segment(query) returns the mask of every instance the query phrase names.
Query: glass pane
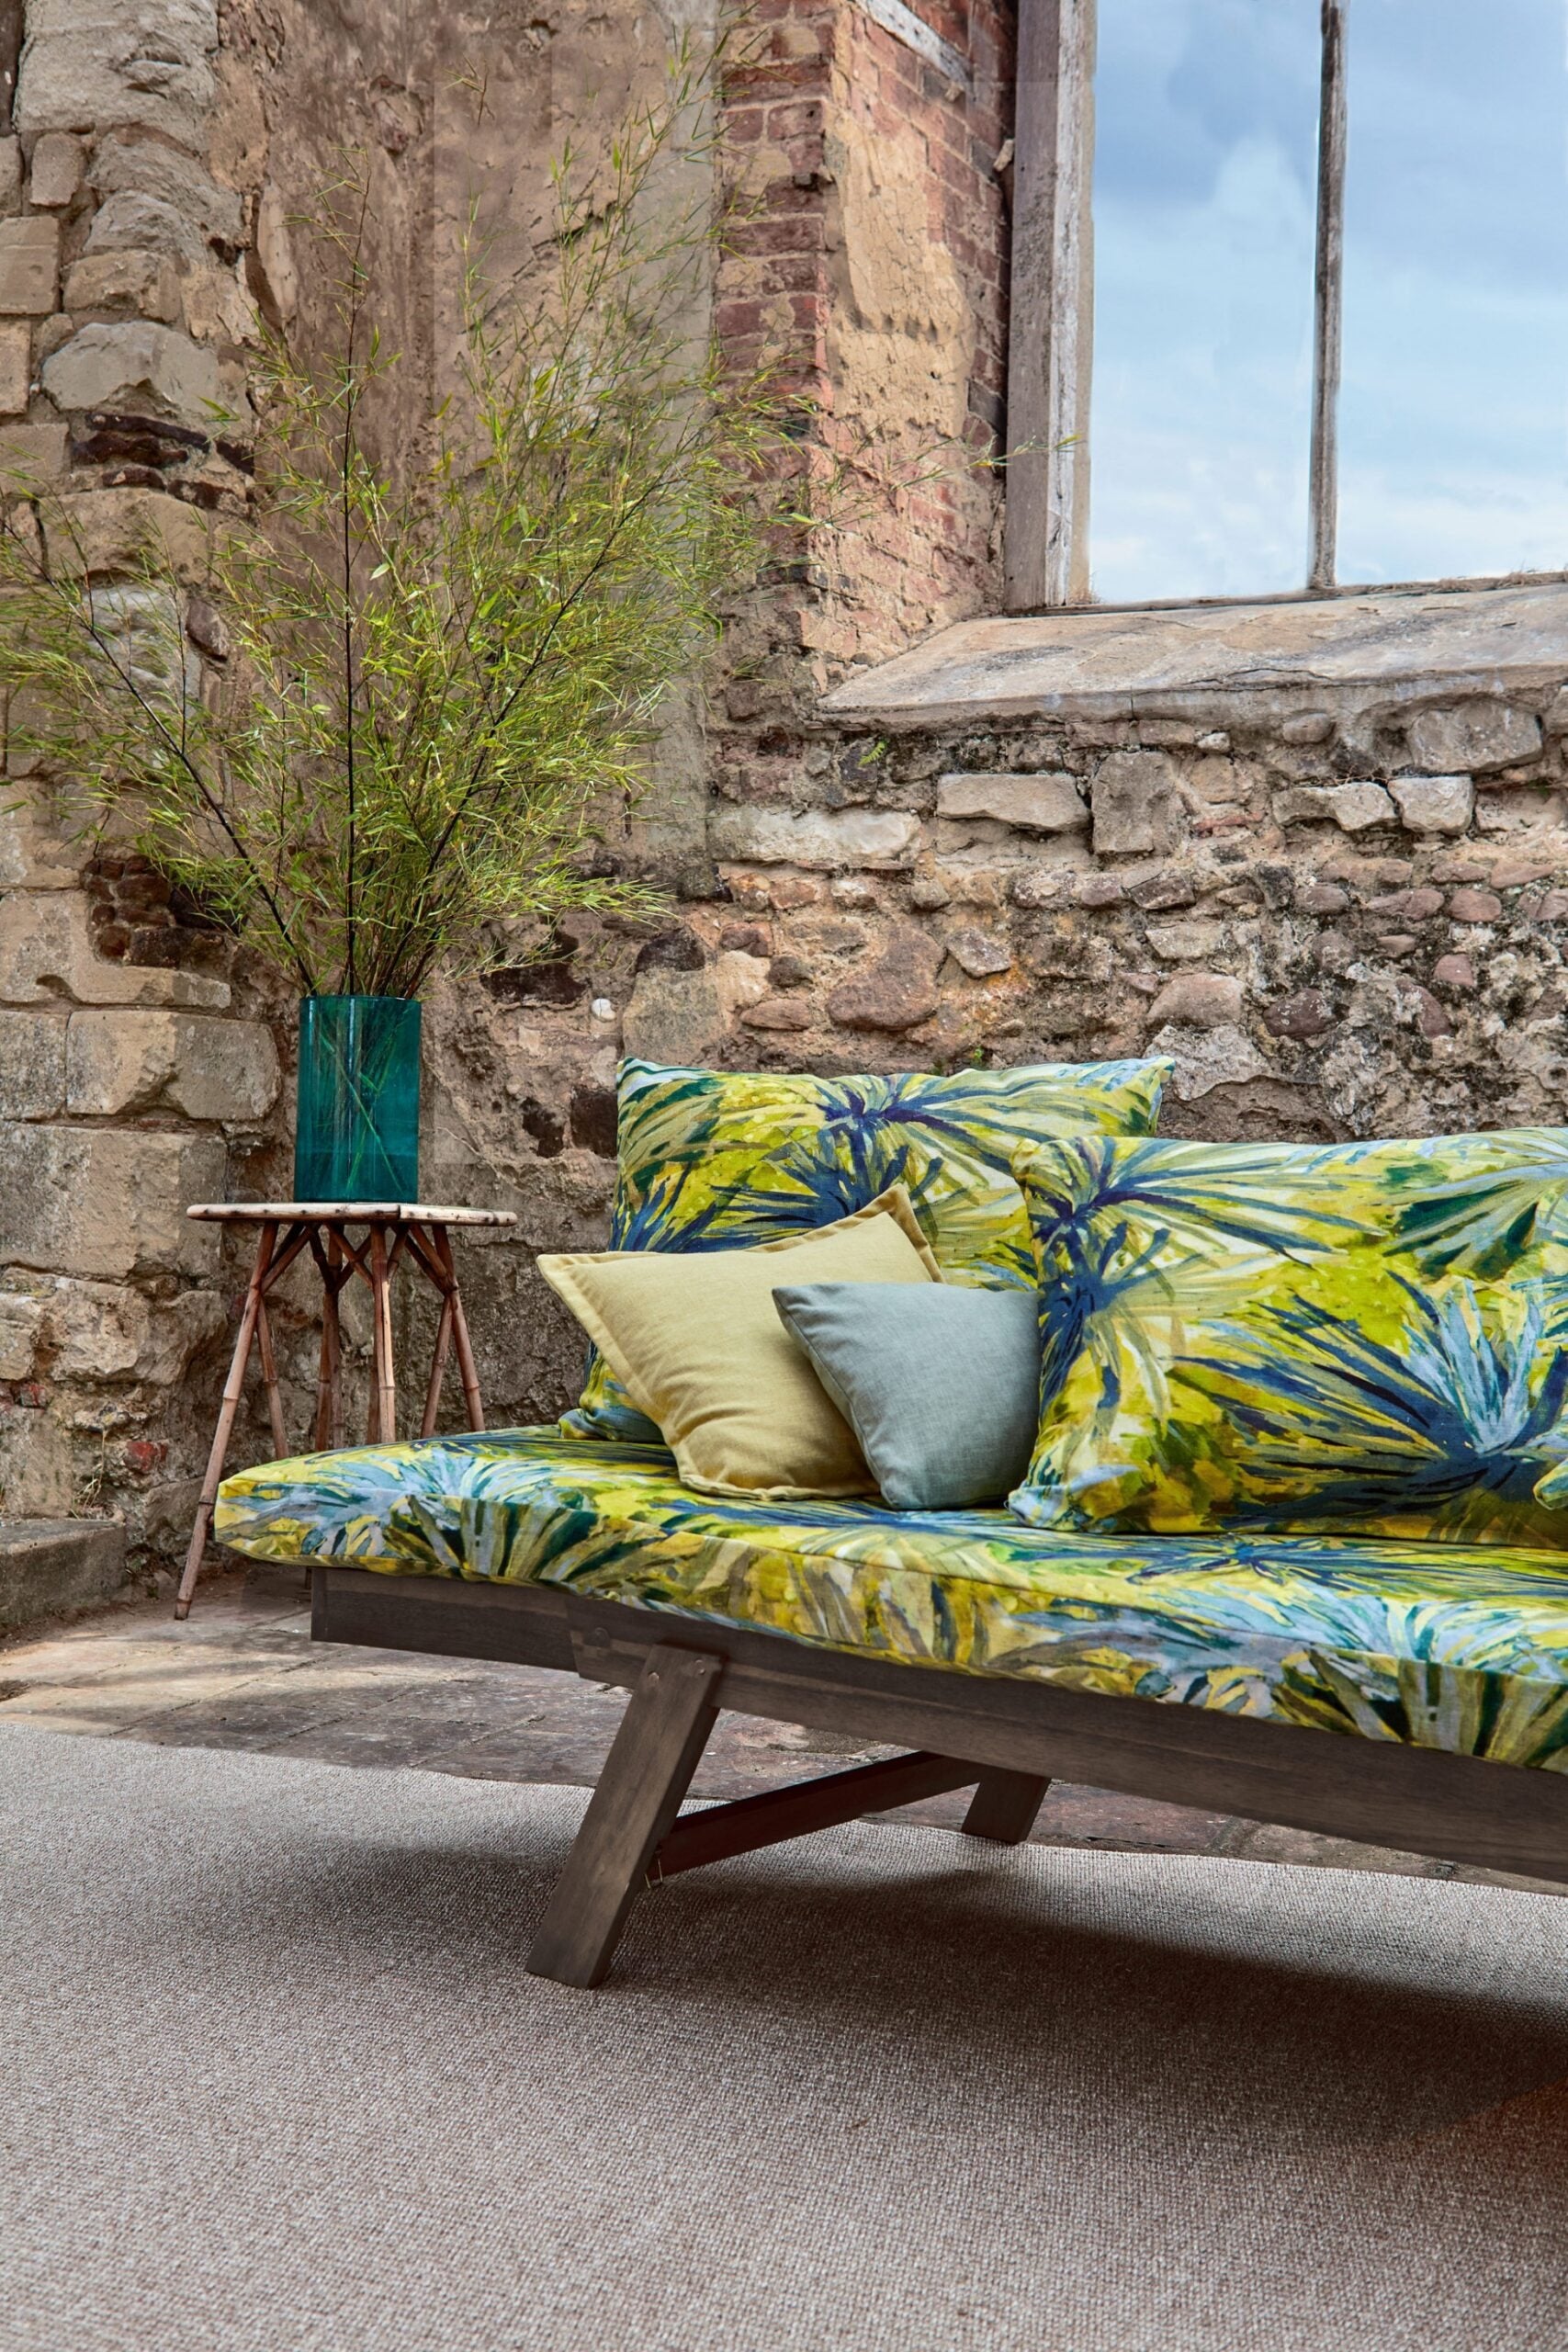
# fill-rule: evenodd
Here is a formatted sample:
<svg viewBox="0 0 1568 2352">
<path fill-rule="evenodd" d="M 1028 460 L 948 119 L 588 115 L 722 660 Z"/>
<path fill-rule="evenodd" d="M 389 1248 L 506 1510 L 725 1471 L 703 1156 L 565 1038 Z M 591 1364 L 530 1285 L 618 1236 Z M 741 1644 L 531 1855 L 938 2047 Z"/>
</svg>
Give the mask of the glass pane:
<svg viewBox="0 0 1568 2352">
<path fill-rule="evenodd" d="M 1320 17 L 1318 0 L 1100 0 L 1094 175 L 1094 350 L 1089 435 L 1090 562 L 1094 595 L 1111 601 L 1286 591 L 1303 586 L 1306 567 Z"/>
<path fill-rule="evenodd" d="M 1340 410 L 1340 579 L 1385 582 L 1568 568 L 1568 35 L 1562 0 L 1352 0 L 1348 9 L 1344 369 Z"/>
</svg>

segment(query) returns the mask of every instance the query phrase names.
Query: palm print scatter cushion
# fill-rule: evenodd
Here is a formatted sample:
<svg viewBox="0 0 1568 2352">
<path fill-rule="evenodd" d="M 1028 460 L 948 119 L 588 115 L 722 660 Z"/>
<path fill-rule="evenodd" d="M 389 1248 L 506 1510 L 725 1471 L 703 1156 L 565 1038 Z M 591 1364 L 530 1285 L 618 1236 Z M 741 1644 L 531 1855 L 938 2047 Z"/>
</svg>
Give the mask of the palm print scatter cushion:
<svg viewBox="0 0 1568 2352">
<path fill-rule="evenodd" d="M 1556 1507 L 1536 1488 L 1568 1454 L 1568 1133 L 1519 1130 L 1488 1135 L 1324 1147 L 1083 1140 L 1044 1145 L 1019 1163 L 1038 1258 L 1043 1347 L 1041 1429 L 1029 1476 L 1010 1504 L 1029 1523 L 1084 1530 L 1188 1532 L 1224 1529 L 1338 1530 L 1449 1542 L 1546 1546 L 1568 1543 L 1568 1494 Z"/>
<path fill-rule="evenodd" d="M 1032 1284 L 1034 1256 L 1012 1160 L 1032 1144 L 1055 1136 L 1152 1133 L 1170 1062 L 1154 1059 L 910 1075 L 834 1078 L 777 1073 L 720 1073 L 626 1061 L 619 1075 L 616 1187 L 612 1219 L 612 1248 L 691 1252 L 746 1247 L 787 1238 L 840 1219 L 895 1184 L 903 1185 L 946 1280 L 994 1287 Z M 560 1424 L 567 1433 L 647 1440 L 652 1430 L 601 1361 L 592 1355 L 581 1404 Z"/>
</svg>

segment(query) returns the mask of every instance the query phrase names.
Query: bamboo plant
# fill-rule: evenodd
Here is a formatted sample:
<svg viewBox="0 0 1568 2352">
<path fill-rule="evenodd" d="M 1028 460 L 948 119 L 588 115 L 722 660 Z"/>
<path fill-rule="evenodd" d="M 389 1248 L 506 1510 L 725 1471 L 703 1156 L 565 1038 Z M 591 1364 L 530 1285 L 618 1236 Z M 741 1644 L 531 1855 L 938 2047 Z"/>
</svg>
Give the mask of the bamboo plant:
<svg viewBox="0 0 1568 2352">
<path fill-rule="evenodd" d="M 10 742 L 35 775 L 65 775 L 210 916 L 293 978 L 303 994 L 416 996 L 438 967 L 456 976 L 497 961 L 519 918 L 541 933 L 572 908 L 649 914 L 658 899 L 595 846 L 639 790 L 666 697 L 700 665 L 726 599 L 755 577 L 775 532 L 797 524 L 801 410 L 767 361 L 740 372 L 689 323 L 729 224 L 711 171 L 690 175 L 691 201 L 665 204 L 671 161 L 710 162 L 704 100 L 715 62 L 681 57 L 663 97 L 630 119 L 596 175 L 569 152 L 555 169 L 552 231 L 522 279 L 496 273 L 477 218 L 464 241 L 455 354 L 446 399 L 425 402 L 423 430 L 389 449 L 378 424 L 408 367 L 378 331 L 365 174 L 349 168 L 308 227 L 312 265 L 331 280 L 333 331 L 317 352 L 272 336 L 258 377 L 255 520 L 213 519 L 201 565 L 175 560 L 154 534 L 110 582 L 93 573 L 72 497 L 16 480 L 0 519 L 0 643 L 11 700 Z M 220 657 L 197 661 L 191 624 Z"/>
</svg>

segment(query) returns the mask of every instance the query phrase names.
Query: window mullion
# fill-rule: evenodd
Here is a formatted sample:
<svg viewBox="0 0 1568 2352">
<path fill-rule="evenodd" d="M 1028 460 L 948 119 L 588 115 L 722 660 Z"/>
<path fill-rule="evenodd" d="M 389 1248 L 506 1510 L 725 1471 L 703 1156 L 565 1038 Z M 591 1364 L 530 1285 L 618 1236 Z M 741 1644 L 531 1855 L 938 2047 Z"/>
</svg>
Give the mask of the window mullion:
<svg viewBox="0 0 1568 2352">
<path fill-rule="evenodd" d="M 1309 476 L 1310 544 L 1308 587 L 1320 590 L 1335 585 L 1337 523 L 1337 408 L 1341 367 L 1343 235 L 1347 135 L 1346 0 L 1322 0 L 1322 60 L 1315 248 L 1314 379 Z"/>
<path fill-rule="evenodd" d="M 1007 607 L 1014 612 L 1088 599 L 1089 406 L 1093 314 L 1090 179 L 1092 166 L 1095 0 L 1020 0 L 1015 119 L 1014 203 L 1008 398 L 1008 457 L 1005 559 Z"/>
</svg>

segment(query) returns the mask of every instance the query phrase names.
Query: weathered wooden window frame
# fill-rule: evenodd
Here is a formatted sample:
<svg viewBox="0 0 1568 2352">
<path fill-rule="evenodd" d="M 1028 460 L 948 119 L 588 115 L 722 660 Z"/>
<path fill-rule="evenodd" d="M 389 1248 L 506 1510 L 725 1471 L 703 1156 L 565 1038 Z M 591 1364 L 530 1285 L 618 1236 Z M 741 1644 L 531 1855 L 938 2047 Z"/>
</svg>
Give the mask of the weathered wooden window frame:
<svg viewBox="0 0 1568 2352">
<path fill-rule="evenodd" d="M 1006 609 L 1016 613 L 1089 603 L 1089 411 L 1093 337 L 1092 175 L 1097 0 L 1020 0 L 1016 80 L 1004 575 Z M 1304 594 L 1335 590 L 1337 500 L 1337 417 L 1340 374 L 1344 185 L 1346 154 L 1345 0 L 1321 0 L 1322 48 L 1314 277 L 1314 367 L 1309 464 L 1310 545 Z"/>
</svg>

